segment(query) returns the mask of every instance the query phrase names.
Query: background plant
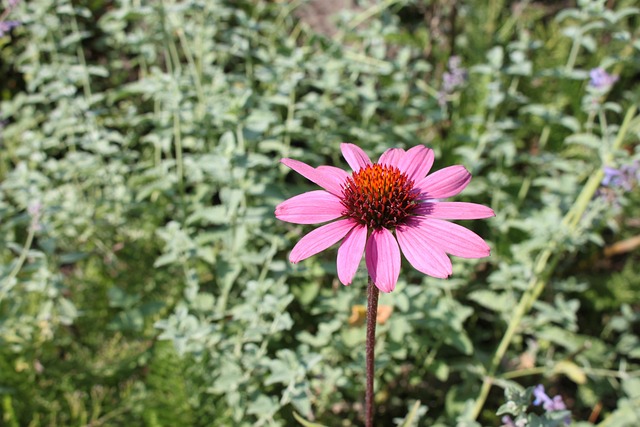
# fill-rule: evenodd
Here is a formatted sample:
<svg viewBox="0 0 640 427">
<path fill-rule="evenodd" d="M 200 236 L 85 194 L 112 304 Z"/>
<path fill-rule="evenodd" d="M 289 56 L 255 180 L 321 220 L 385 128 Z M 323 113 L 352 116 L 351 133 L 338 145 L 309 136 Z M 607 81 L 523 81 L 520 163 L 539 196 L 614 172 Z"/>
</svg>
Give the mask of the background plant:
<svg viewBox="0 0 640 427">
<path fill-rule="evenodd" d="M 379 300 L 394 311 L 378 329 L 378 418 L 383 425 L 400 422 L 418 400 L 419 425 L 498 425 L 503 386 L 544 384 L 551 395 L 561 394 L 576 424 L 638 425 L 638 303 L 640 295 L 637 246 L 639 133 L 637 77 L 640 69 L 639 12 L 632 1 L 581 1 L 560 7 L 544 2 L 384 1 L 339 13 L 336 34 L 329 38 L 314 32 L 294 14 L 303 2 L 233 1 L 34 1 L 16 3 L 7 19 L 21 22 L 0 37 L 0 97 L 0 391 L 5 425 L 211 425 L 291 425 L 294 412 L 327 425 L 358 425 L 362 417 L 364 329 L 350 314 L 365 301 L 365 280 L 346 288 L 336 284 L 333 255 L 315 257 L 296 266 L 288 265 L 286 253 L 305 228 L 276 223 L 272 211 L 278 202 L 312 187 L 277 164 L 280 157 L 294 157 L 311 164 L 342 164 L 337 143 L 354 141 L 375 157 L 388 147 L 426 143 L 436 151 L 437 168 L 460 162 L 475 176 L 459 200 L 492 205 L 497 218 L 470 226 L 492 243 L 492 257 L 484 261 L 456 260 L 453 279 L 443 281 L 404 271 L 397 290 Z M 619 79 L 607 87 L 593 87 L 588 72 L 598 66 Z M 467 77 L 454 87 L 442 81 L 454 55 L 460 58 L 457 75 Z M 627 171 L 627 180 L 601 184 L 606 167 Z M 523 315 L 514 322 L 513 309 L 520 302 Z"/>
</svg>

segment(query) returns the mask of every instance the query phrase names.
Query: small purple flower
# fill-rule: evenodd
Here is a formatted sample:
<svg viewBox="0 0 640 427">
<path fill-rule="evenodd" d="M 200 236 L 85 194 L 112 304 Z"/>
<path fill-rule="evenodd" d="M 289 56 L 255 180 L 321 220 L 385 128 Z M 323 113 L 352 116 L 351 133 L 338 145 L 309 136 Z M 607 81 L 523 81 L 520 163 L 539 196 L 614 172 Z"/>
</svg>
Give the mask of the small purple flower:
<svg viewBox="0 0 640 427">
<path fill-rule="evenodd" d="M 516 425 L 513 421 L 511 417 L 507 415 L 506 415 L 501 418 L 502 426 L 503 427 L 516 427 Z"/>
<path fill-rule="evenodd" d="M 598 67 L 591 70 L 589 74 L 590 76 L 590 85 L 597 89 L 606 89 L 610 87 L 618 80 L 618 76 L 609 74 L 601 67 Z"/>
<path fill-rule="evenodd" d="M 539 384 L 534 388 L 533 393 L 535 399 L 533 403 L 536 407 L 542 405 L 546 412 L 563 411 L 567 409 L 566 405 L 563 401 L 562 396 L 557 395 L 552 398 L 547 395 L 544 389 L 544 385 Z M 564 424 L 570 424 L 571 420 L 568 415 L 564 420 Z"/>
<path fill-rule="evenodd" d="M 451 56 L 448 61 L 448 70 L 443 75 L 443 83 L 442 88 L 444 92 L 448 93 L 452 93 L 454 90 L 463 85 L 466 79 L 466 71 L 461 66 L 461 58 L 457 56 Z"/>
<path fill-rule="evenodd" d="M 21 25 L 21 22 L 17 21 L 0 21 L 0 37 L 2 37 L 12 29 Z"/>
<path fill-rule="evenodd" d="M 604 167 L 604 176 L 601 182 L 601 186 L 622 188 L 626 191 L 630 191 L 636 182 L 640 180 L 640 162 L 636 161 L 633 164 L 625 165 L 618 169 L 608 166 Z"/>
<path fill-rule="evenodd" d="M 534 388 L 533 393 L 533 394 L 535 398 L 533 405 L 538 406 L 542 405 L 541 404 L 546 406 L 549 402 L 552 402 L 552 400 L 545 392 L 544 386 L 541 383 Z"/>
<path fill-rule="evenodd" d="M 36 217 L 40 215 L 42 206 L 40 202 L 38 201 L 33 201 L 28 205 L 27 210 L 29 214 L 33 217 Z"/>
<path fill-rule="evenodd" d="M 442 87 L 438 95 L 438 103 L 442 106 L 446 105 L 447 96 L 463 85 L 465 82 L 467 77 L 467 73 L 465 69 L 461 67 L 461 58 L 458 56 L 451 56 L 448 61 L 448 70 L 443 73 Z"/>
<path fill-rule="evenodd" d="M 501 427 L 525 427 L 528 423 L 527 419 L 523 418 L 521 418 L 518 420 L 514 422 L 512 418 L 510 416 L 506 415 L 501 418 L 501 422 L 503 423 Z"/>
<path fill-rule="evenodd" d="M 604 169 L 604 176 L 602 180 L 601 185 L 606 186 L 619 186 L 621 182 L 620 178 L 622 174 L 621 171 L 612 167 L 606 166 Z"/>
<path fill-rule="evenodd" d="M 549 412 L 552 411 L 560 411 L 565 410 L 567 409 L 565 404 L 563 401 L 562 397 L 559 395 L 557 395 L 553 397 L 550 402 L 546 402 L 544 405 L 544 409 Z"/>
<path fill-rule="evenodd" d="M 38 201 L 33 201 L 28 205 L 27 210 L 28 213 L 31 217 L 31 226 L 34 231 L 40 231 L 42 228 L 40 221 L 42 210 L 42 204 Z"/>
</svg>

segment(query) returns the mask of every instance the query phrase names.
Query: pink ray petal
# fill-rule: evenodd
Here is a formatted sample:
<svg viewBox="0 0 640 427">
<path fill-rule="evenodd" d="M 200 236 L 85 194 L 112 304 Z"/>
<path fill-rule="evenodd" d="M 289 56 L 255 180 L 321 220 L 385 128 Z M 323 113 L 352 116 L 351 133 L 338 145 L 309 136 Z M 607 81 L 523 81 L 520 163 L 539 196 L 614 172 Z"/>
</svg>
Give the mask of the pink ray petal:
<svg viewBox="0 0 640 427">
<path fill-rule="evenodd" d="M 312 231 L 300 239 L 293 249 L 290 255 L 290 262 L 296 263 L 320 252 L 336 243 L 346 235 L 356 224 L 352 219 L 344 219 L 324 225 Z"/>
<path fill-rule="evenodd" d="M 354 173 L 360 170 L 360 169 L 372 164 L 371 160 L 365 152 L 359 147 L 353 144 L 349 143 L 341 143 L 340 147 L 343 155 L 345 159 L 352 169 Z"/>
<path fill-rule="evenodd" d="M 420 204 L 415 208 L 414 213 L 418 215 L 424 215 L 433 218 L 456 220 L 481 219 L 496 216 L 493 210 L 483 205 L 473 203 L 459 202 L 425 202 Z"/>
<path fill-rule="evenodd" d="M 365 253 L 365 258 L 368 271 L 373 282 L 381 292 L 391 292 L 395 287 L 399 276 L 401 260 L 400 251 L 396 240 L 389 230 L 383 228 L 372 232 L 366 244 Z"/>
<path fill-rule="evenodd" d="M 482 258 L 490 255 L 490 248 L 482 238 L 475 233 L 460 225 L 437 219 L 421 218 L 417 217 L 411 221 L 418 221 L 418 227 L 422 232 L 423 237 L 449 254 L 464 258 Z"/>
<path fill-rule="evenodd" d="M 417 270 L 432 277 L 443 278 L 448 278 L 452 273 L 452 265 L 450 260 L 443 249 L 435 245 L 427 239 L 423 230 L 415 224 L 404 225 L 396 229 L 396 233 L 401 250 L 404 255 L 412 266 Z"/>
<path fill-rule="evenodd" d="M 275 217 L 283 221 L 300 224 L 314 224 L 329 221 L 340 217 L 345 209 L 338 197 L 332 194 L 322 190 L 317 190 L 304 193 L 293 197 L 279 204 L 275 210 Z"/>
<path fill-rule="evenodd" d="M 341 184 L 349 177 L 349 173 L 344 170 L 334 166 L 323 165 L 318 167 L 317 166 L 317 170 L 332 176 Z"/>
<path fill-rule="evenodd" d="M 324 165 L 316 168 L 318 172 L 322 173 L 326 176 L 331 178 L 339 189 L 339 193 L 331 192 L 341 197 L 343 195 L 342 188 L 345 183 L 350 176 L 350 174 L 346 171 L 337 167 Z"/>
<path fill-rule="evenodd" d="M 406 173 L 409 177 L 411 179 L 417 182 L 426 176 L 434 163 L 434 151 L 422 145 L 417 145 L 407 151 L 400 160 L 397 166 L 401 171 Z"/>
<path fill-rule="evenodd" d="M 326 170 L 321 171 L 308 165 L 303 162 L 297 160 L 286 158 L 282 158 L 281 162 L 309 180 L 335 195 L 340 196 L 343 194 L 340 185 L 332 174 L 327 174 Z"/>
<path fill-rule="evenodd" d="M 405 152 L 405 150 L 398 148 L 389 148 L 381 155 L 377 163 L 383 165 L 388 165 L 397 167 L 398 164 Z"/>
<path fill-rule="evenodd" d="M 429 175 L 425 178 L 417 182 L 416 186 L 421 192 L 423 197 L 427 199 L 438 199 L 450 197 L 459 194 L 467 185 L 471 179 L 471 175 L 462 165 L 454 165 L 437 171 Z"/>
<path fill-rule="evenodd" d="M 338 250 L 337 259 L 337 270 L 339 279 L 343 285 L 350 285 L 356 273 L 364 252 L 365 248 L 367 233 L 367 226 L 357 225 L 348 232 Z"/>
</svg>

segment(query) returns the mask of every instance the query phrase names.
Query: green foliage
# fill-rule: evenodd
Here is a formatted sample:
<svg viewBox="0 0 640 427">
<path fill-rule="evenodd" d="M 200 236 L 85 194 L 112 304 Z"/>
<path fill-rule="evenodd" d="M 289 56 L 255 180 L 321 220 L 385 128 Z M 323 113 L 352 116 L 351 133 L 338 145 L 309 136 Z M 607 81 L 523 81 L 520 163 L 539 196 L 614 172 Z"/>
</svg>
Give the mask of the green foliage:
<svg viewBox="0 0 640 427">
<path fill-rule="evenodd" d="M 455 259 L 453 279 L 441 281 L 405 268 L 396 290 L 379 301 L 394 311 L 377 332 L 377 419 L 380 425 L 499 425 L 500 390 L 546 383 L 562 396 L 578 425 L 638 425 L 639 336 L 637 235 L 640 210 L 637 167 L 640 157 L 639 88 L 632 84 L 640 71 L 639 11 L 632 0 L 615 2 L 615 11 L 602 0 L 579 0 L 576 7 L 559 9 L 547 2 L 503 2 L 383 1 L 338 13 L 334 35 L 316 34 L 300 17 L 304 1 L 105 1 L 35 0 L 18 2 L 6 17 L 22 24 L 0 37 L 0 336 L 0 388 L 2 425 L 219 425 L 293 426 L 299 418 L 312 425 L 361 425 L 364 384 L 364 327 L 350 319 L 354 307 L 365 303 L 365 273 L 349 288 L 336 284 L 335 253 L 329 251 L 293 266 L 287 253 L 309 227 L 277 222 L 272 211 L 280 200 L 316 188 L 277 163 L 284 156 L 315 164 L 346 166 L 337 149 L 340 141 L 356 142 L 374 158 L 389 147 L 427 144 L 436 151 L 436 168 L 463 163 L 475 177 L 458 200 L 488 204 L 498 213 L 495 219 L 467 224 L 491 243 L 492 256 L 482 260 Z M 460 57 L 467 81 L 447 91 L 442 78 L 453 55 Z M 637 169 L 628 185 L 601 185 L 605 167 Z M 612 86 L 594 87 L 588 72 L 598 66 L 619 78 Z"/>
<path fill-rule="evenodd" d="M 186 360 L 179 358 L 170 342 L 159 342 L 154 345 L 153 354 L 148 363 L 145 382 L 148 392 L 145 398 L 144 406 L 144 419 L 147 426 L 159 426 L 192 425 L 194 421 L 193 417 L 194 411 L 189 402 L 189 384 L 185 375 L 187 371 Z"/>
</svg>

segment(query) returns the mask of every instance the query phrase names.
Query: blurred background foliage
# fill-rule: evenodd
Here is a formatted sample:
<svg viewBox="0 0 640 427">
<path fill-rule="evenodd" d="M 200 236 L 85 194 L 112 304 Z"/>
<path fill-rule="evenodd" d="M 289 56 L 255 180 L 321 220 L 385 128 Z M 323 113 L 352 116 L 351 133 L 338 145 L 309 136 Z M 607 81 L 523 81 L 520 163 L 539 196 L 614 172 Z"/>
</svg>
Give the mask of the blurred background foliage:
<svg viewBox="0 0 640 427">
<path fill-rule="evenodd" d="M 490 241 L 492 256 L 481 260 L 455 259 L 453 277 L 443 282 L 404 268 L 397 290 L 379 300 L 392 314 L 378 326 L 376 414 L 380 425 L 397 425 L 419 400 L 419 426 L 498 425 L 504 386 L 542 384 L 565 400 L 577 425 L 640 426 L 640 255 L 637 248 L 640 231 L 640 120 L 632 110 L 640 104 L 640 11 L 633 0 L 528 1 L 418 0 L 353 1 L 326 20 L 306 1 L 142 0 L 5 0 L 0 43 L 0 410 L 6 426 L 197 425 L 295 425 L 293 412 L 328 426 L 349 426 L 362 424 L 364 348 L 364 327 L 351 316 L 365 301 L 365 273 L 350 288 L 338 285 L 332 251 L 293 266 L 287 253 L 307 227 L 277 222 L 272 212 L 279 201 L 315 187 L 277 162 L 282 157 L 346 167 L 338 148 L 341 141 L 355 142 L 374 158 L 387 148 L 427 144 L 436 151 L 436 169 L 462 163 L 475 177 L 458 200 L 491 205 L 497 218 L 465 224 Z M 543 283 L 519 320 L 513 309 L 528 296 L 535 281 Z M 482 405 L 474 409 L 487 378 L 494 384 Z M 508 327 L 514 331 L 503 354 L 495 352 Z M 607 82 L 595 81 L 590 71 L 600 67 L 612 78 Z M 582 190 L 592 181 L 599 185 L 595 194 Z"/>
</svg>

